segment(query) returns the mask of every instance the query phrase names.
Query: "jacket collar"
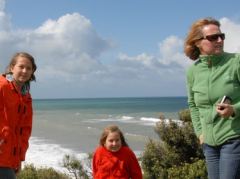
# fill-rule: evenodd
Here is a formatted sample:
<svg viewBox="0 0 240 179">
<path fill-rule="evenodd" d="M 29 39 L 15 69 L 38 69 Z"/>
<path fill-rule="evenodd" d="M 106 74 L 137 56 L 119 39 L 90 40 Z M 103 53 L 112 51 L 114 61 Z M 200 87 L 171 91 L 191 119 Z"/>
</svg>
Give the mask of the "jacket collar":
<svg viewBox="0 0 240 179">
<path fill-rule="evenodd" d="M 200 55 L 199 60 L 205 64 L 207 64 L 209 66 L 213 66 L 217 64 L 222 60 L 223 60 L 225 53 L 224 51 L 223 53 L 222 53 L 218 55 Z"/>
<path fill-rule="evenodd" d="M 17 89 L 16 84 L 14 84 L 14 79 L 12 74 L 6 74 L 5 79 L 6 77 L 6 80 L 12 84 L 11 87 L 11 88 L 16 90 L 17 91 L 18 91 L 18 87 Z M 21 88 L 19 92 L 23 95 L 26 95 L 29 91 L 29 86 L 26 82 Z"/>
</svg>

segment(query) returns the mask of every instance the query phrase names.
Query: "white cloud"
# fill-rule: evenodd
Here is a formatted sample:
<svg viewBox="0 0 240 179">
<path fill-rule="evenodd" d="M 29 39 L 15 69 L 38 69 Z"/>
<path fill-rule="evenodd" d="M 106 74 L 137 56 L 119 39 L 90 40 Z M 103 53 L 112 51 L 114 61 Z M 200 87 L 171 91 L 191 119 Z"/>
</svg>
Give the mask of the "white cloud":
<svg viewBox="0 0 240 179">
<path fill-rule="evenodd" d="M 68 14 L 59 18 L 57 21 L 51 20 L 46 21 L 42 26 L 32 32 L 31 35 L 30 42 L 32 51 L 34 51 L 40 62 L 42 70 L 42 74 L 44 74 L 44 69 L 52 69 L 52 73 L 57 73 L 62 77 L 66 76 L 70 77 L 71 75 L 76 76 L 80 76 L 87 73 L 90 73 L 96 69 L 101 65 L 97 60 L 101 53 L 109 47 L 108 42 L 100 38 L 94 30 L 89 20 L 82 16 L 77 13 Z"/>
<path fill-rule="evenodd" d="M 18 30 L 13 33 L 6 31 L 1 31 L 9 38 L 1 39 L 0 44 L 6 48 L 10 48 L 17 52 L 19 49 L 31 52 L 37 60 L 38 67 L 38 79 L 43 80 L 54 77 L 59 76 L 63 82 L 72 77 L 84 75 L 93 71 L 101 66 L 100 62 L 96 59 L 101 55 L 101 53 L 110 47 L 110 44 L 106 41 L 98 36 L 89 20 L 77 13 L 68 14 L 61 17 L 57 20 L 48 20 L 35 30 Z"/>
<path fill-rule="evenodd" d="M 221 26 L 221 30 L 226 34 L 225 47 L 225 51 L 230 52 L 240 52 L 240 35 L 239 37 L 240 31 L 240 24 L 239 22 L 235 22 L 227 18 L 222 18 L 221 20 L 220 18 Z"/>
<path fill-rule="evenodd" d="M 169 36 L 171 37 L 167 37 L 164 41 L 159 44 L 160 54 L 159 62 L 164 64 L 167 65 L 178 65 L 181 67 L 186 68 L 191 63 L 189 59 L 187 59 L 185 55 L 183 53 L 183 40 L 175 36 Z"/>
<path fill-rule="evenodd" d="M 5 0 L 0 0 L 0 10 L 1 12 L 4 11 L 5 7 Z"/>
<path fill-rule="evenodd" d="M 134 56 L 130 57 L 126 54 L 119 54 L 120 65 L 125 68 L 123 68 L 126 74 L 126 70 L 134 72 L 135 76 L 142 78 L 145 74 L 151 75 L 143 78 L 148 78 L 149 81 L 153 74 L 157 77 L 159 81 L 163 81 L 170 80 L 170 78 L 179 79 L 179 78 L 184 79 L 185 69 L 192 63 L 183 53 L 183 40 L 175 36 L 170 36 L 166 38 L 166 39 L 159 43 L 159 55 L 151 55 L 144 53 Z"/>
<path fill-rule="evenodd" d="M 12 46 L 10 45 L 14 44 L 14 40 L 15 41 L 11 34 L 11 24 L 10 17 L 4 12 L 5 6 L 5 0 L 0 0 L 0 47 L 1 51 L 0 56 L 0 71 L 3 71 L 5 68 L 7 64 L 7 62 L 2 59 L 7 59 L 11 56 L 8 55 L 11 54 L 13 52 L 10 47 Z"/>
<path fill-rule="evenodd" d="M 0 31 L 9 31 L 11 27 L 10 18 L 4 11 L 5 7 L 5 2 L 4 0 L 0 0 L 0 22 L 1 26 L 0 27 Z"/>
<path fill-rule="evenodd" d="M 108 45 L 105 41 L 98 36 L 89 20 L 77 13 L 67 14 L 61 17 L 57 21 L 51 20 L 47 20 L 42 26 L 35 30 L 33 34 L 35 37 L 34 45 L 42 44 L 48 46 L 46 47 L 52 51 L 57 49 L 62 51 L 66 53 L 72 52 L 76 54 L 86 53 L 92 57 L 98 56 Z"/>
<path fill-rule="evenodd" d="M 140 64 L 145 67 L 150 68 L 155 67 L 153 66 L 154 64 L 154 57 L 145 53 L 143 53 L 134 57 L 129 57 L 128 55 L 121 53 L 118 58 L 119 58 L 120 61 L 125 62 L 128 66 L 129 64 L 127 63 L 134 64 L 138 64 L 138 65 Z"/>
</svg>

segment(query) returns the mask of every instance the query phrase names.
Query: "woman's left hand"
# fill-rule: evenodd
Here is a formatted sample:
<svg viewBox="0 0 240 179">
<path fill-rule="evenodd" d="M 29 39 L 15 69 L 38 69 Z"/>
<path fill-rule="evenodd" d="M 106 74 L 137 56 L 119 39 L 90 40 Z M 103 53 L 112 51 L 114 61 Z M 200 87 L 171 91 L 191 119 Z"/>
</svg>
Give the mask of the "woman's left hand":
<svg viewBox="0 0 240 179">
<path fill-rule="evenodd" d="M 234 116 L 234 110 L 232 105 L 230 104 L 225 104 L 227 103 L 219 104 L 221 103 L 217 104 L 216 110 L 218 114 L 222 117 L 227 118 L 231 116 Z"/>
</svg>

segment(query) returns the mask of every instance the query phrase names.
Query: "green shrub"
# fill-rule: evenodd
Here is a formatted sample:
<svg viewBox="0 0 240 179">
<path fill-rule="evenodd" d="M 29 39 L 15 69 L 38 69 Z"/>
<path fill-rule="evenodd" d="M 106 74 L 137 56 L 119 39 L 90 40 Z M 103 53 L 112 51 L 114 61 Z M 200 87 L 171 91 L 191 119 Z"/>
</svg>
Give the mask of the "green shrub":
<svg viewBox="0 0 240 179">
<path fill-rule="evenodd" d="M 180 120 L 184 122 L 191 122 L 190 110 L 188 109 L 183 109 L 184 110 L 180 110 L 178 113 L 179 119 Z"/>
<path fill-rule="evenodd" d="M 190 114 L 189 110 L 183 110 L 179 112 L 179 117 L 182 123 L 174 122 L 173 120 L 169 120 L 169 122 L 164 121 L 164 119 L 161 119 L 160 122 L 156 123 L 155 130 L 159 137 L 159 140 L 155 141 L 151 140 L 147 143 L 142 157 L 142 166 L 144 173 L 144 177 L 148 179 L 162 179 L 175 178 L 174 171 L 178 174 L 182 176 L 192 176 L 194 173 L 203 178 L 206 176 L 205 163 L 201 162 L 204 157 L 201 147 L 195 134 L 192 126 Z M 199 164 L 205 167 L 198 168 Z M 187 177 L 183 177 L 184 179 Z M 183 171 L 183 173 L 180 172 Z"/>
<path fill-rule="evenodd" d="M 17 175 L 17 179 L 71 179 L 66 175 L 56 171 L 52 168 L 41 168 L 37 169 L 37 168 L 32 165 L 34 164 L 29 164 L 31 165 L 26 165 L 22 171 Z"/>
<path fill-rule="evenodd" d="M 87 174 L 87 172 L 88 171 L 84 170 L 83 166 L 80 161 L 81 160 L 78 160 L 75 156 L 65 155 L 63 161 L 63 167 L 65 167 L 75 178 L 76 179 L 80 178 L 87 179 L 89 178 Z"/>
<path fill-rule="evenodd" d="M 157 142 L 154 142 L 154 141 L 150 139 L 148 143 L 146 145 L 142 158 L 141 157 L 142 163 L 142 167 L 144 170 L 144 174 L 145 178 L 150 178 L 152 179 L 157 178 L 161 178 L 165 176 L 167 171 L 165 168 L 167 168 L 166 166 L 167 164 L 163 162 L 165 161 L 164 157 L 166 152 L 162 146 Z"/>
<path fill-rule="evenodd" d="M 17 179 L 69 179 L 73 178 L 78 179 L 89 179 L 87 171 L 85 170 L 84 169 L 80 161 L 76 157 L 68 155 L 65 155 L 63 159 L 63 167 L 65 167 L 72 177 L 69 176 L 60 172 L 56 171 L 52 168 L 42 168 L 44 167 L 37 168 L 32 164 L 24 166 L 23 170 L 21 170 L 17 176 Z M 91 156 L 89 153 L 89 157 L 87 163 L 89 163 L 91 158 Z M 91 174 L 92 173 L 88 174 L 91 175 Z"/>
<path fill-rule="evenodd" d="M 171 168 L 168 169 L 168 178 L 171 179 L 203 179 L 207 179 L 207 172 L 206 165 L 204 160 L 197 160 L 197 161 L 191 164 L 187 163 L 183 163 L 185 164 L 181 166 L 175 166 Z"/>
<path fill-rule="evenodd" d="M 174 121 L 170 120 L 169 123 L 167 123 L 163 121 L 156 124 L 155 131 L 157 133 L 164 144 L 167 151 L 168 159 L 170 163 L 170 166 L 180 165 L 183 162 L 192 162 L 192 158 L 203 158 L 203 154 L 197 138 L 193 130 L 192 124 L 188 122 L 185 122 L 180 125 Z"/>
</svg>

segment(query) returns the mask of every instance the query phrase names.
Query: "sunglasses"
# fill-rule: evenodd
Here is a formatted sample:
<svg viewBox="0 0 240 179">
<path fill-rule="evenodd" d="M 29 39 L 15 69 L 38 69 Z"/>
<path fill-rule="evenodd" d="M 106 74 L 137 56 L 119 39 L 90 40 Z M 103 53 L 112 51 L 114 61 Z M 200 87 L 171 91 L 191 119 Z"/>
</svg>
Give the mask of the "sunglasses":
<svg viewBox="0 0 240 179">
<path fill-rule="evenodd" d="M 224 33 L 220 33 L 218 34 L 208 35 L 199 39 L 199 40 L 204 39 L 206 39 L 211 42 L 216 41 L 219 39 L 220 36 L 221 40 L 224 40 L 225 38 L 225 34 Z"/>
</svg>

